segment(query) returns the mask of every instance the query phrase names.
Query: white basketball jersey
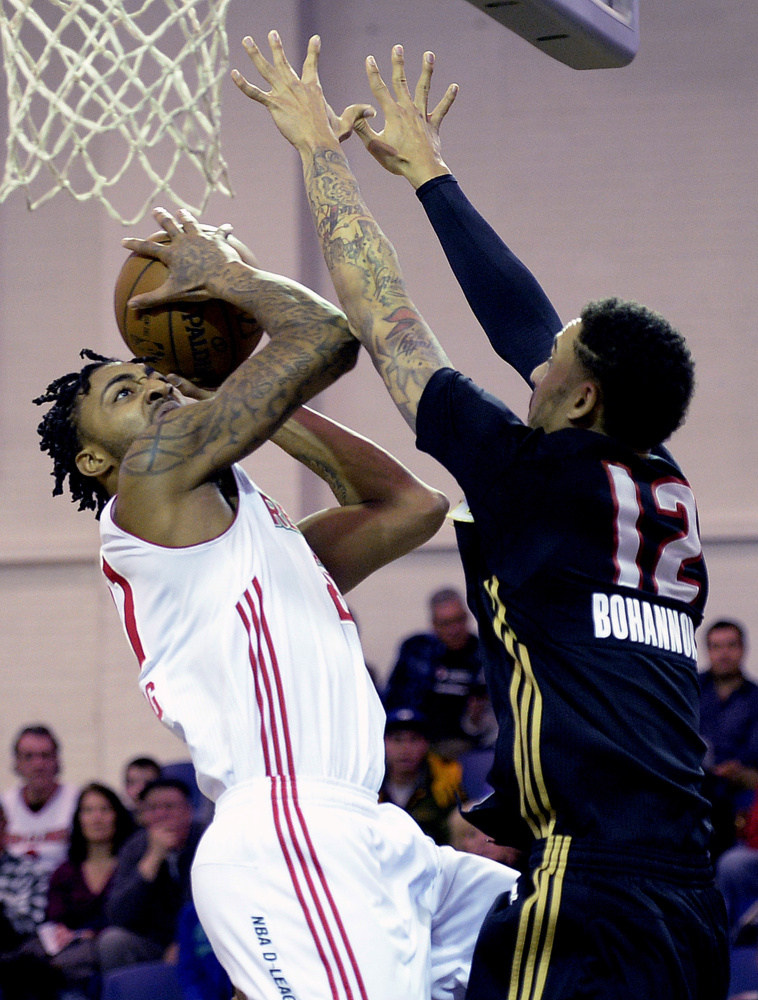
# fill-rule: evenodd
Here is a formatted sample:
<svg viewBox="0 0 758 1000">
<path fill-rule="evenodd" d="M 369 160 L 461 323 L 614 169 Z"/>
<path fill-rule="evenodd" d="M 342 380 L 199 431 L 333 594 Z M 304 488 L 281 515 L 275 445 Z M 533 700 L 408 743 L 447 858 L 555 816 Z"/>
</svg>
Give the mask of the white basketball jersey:
<svg viewBox="0 0 758 1000">
<path fill-rule="evenodd" d="M 277 504 L 259 492 L 240 467 L 234 467 L 240 502 L 234 522 L 224 534 L 208 542 L 185 548 L 169 548 L 151 544 L 120 529 L 112 520 L 112 500 L 100 515 L 102 565 L 126 632 L 140 664 L 139 685 L 161 721 L 188 745 L 203 793 L 214 801 L 224 790 L 250 778 L 266 776 L 333 778 L 378 791 L 384 769 L 384 712 L 364 664 L 356 626 L 339 591 L 297 528 Z"/>
<path fill-rule="evenodd" d="M 41 809 L 34 811 L 27 806 L 20 787 L 11 788 L 2 795 L 2 802 L 7 818 L 7 847 L 14 854 L 31 856 L 37 860 L 37 869 L 50 873 L 66 859 L 71 831 L 71 826 L 79 794 L 79 788 L 68 784 L 60 784 L 54 794 Z"/>
</svg>

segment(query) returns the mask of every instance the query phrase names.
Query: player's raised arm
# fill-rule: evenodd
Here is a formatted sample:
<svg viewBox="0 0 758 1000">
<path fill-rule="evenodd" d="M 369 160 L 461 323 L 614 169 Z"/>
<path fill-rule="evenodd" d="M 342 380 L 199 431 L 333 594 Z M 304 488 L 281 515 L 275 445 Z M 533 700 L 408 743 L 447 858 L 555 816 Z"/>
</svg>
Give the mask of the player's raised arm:
<svg viewBox="0 0 758 1000">
<path fill-rule="evenodd" d="M 385 118 L 383 130 L 375 131 L 366 119 L 357 120 L 355 129 L 372 155 L 387 171 L 405 176 L 416 190 L 455 275 L 473 311 L 495 351 L 529 383 L 531 372 L 548 357 L 554 336 L 562 327 L 561 320 L 537 280 L 466 198 L 442 157 L 439 128 L 458 91 L 451 84 L 433 111 L 427 110 L 434 66 L 434 54 L 426 52 L 413 99 L 407 83 L 402 45 L 392 49 L 392 97 L 373 60 L 367 60 L 368 81 Z"/>
<path fill-rule="evenodd" d="M 214 528 L 229 515 L 222 507 L 198 517 L 195 492 L 263 443 L 297 407 L 333 383 L 337 377 L 354 366 L 359 346 L 339 309 L 298 284 L 243 263 L 223 239 L 206 239 L 190 213 L 180 213 L 177 220 L 161 210 L 155 213 L 172 239 L 168 246 L 150 251 L 168 264 L 171 276 L 163 293 L 169 298 L 182 297 L 188 292 L 223 298 L 253 313 L 267 329 L 272 340 L 228 377 L 211 399 L 188 402 L 167 379 L 140 363 L 102 367 L 96 371 L 78 409 L 79 450 L 75 461 L 80 476 L 96 478 L 109 495 L 117 493 L 116 516 L 119 525 L 149 541 L 167 545 L 194 544 L 213 521 Z M 130 249 L 144 249 L 129 241 Z"/>
<path fill-rule="evenodd" d="M 310 545 L 328 570 L 342 592 L 347 592 L 376 570 L 412 550 L 433 536 L 442 524 L 448 505 L 444 495 L 425 484 L 382 448 L 348 428 L 303 406 L 277 432 L 271 440 L 324 479 L 341 505 L 311 515 L 299 525 Z"/>
<path fill-rule="evenodd" d="M 371 154 L 388 172 L 405 176 L 416 190 L 433 177 L 445 176 L 451 173 L 441 154 L 440 127 L 458 92 L 457 85 L 451 84 L 435 108 L 430 113 L 428 103 L 435 58 L 432 52 L 424 53 L 422 68 L 413 98 L 408 87 L 402 46 L 396 44 L 392 51 L 392 80 L 396 98 L 392 97 L 380 74 L 374 58 L 370 57 L 365 61 L 369 84 L 385 118 L 384 129 L 376 132 L 365 117 L 355 121 L 354 130 L 360 137 Z"/>
<path fill-rule="evenodd" d="M 271 89 L 266 93 L 247 81 L 237 70 L 232 73 L 235 83 L 248 96 L 267 107 L 281 133 L 301 152 L 307 193 L 327 266 L 341 303 L 355 333 L 368 350 L 391 395 L 406 420 L 414 428 L 419 398 L 433 373 L 451 363 L 408 296 L 395 252 L 362 200 L 358 186 L 330 124 L 318 76 L 317 65 L 320 42 L 316 36 L 310 40 L 301 80 L 288 63 L 277 32 L 269 33 L 273 62 L 269 63 L 249 36 L 243 43 L 254 65 Z"/>
</svg>

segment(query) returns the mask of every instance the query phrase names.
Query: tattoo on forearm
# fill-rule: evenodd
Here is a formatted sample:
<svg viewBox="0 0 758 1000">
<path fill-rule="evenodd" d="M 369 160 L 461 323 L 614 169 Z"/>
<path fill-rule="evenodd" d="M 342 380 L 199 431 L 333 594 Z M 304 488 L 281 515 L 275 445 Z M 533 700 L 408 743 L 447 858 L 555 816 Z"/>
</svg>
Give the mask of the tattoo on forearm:
<svg viewBox="0 0 758 1000">
<path fill-rule="evenodd" d="M 133 475 L 157 475 L 169 472 L 188 460 L 204 457 L 212 467 L 220 469 L 262 444 L 295 409 L 354 365 L 359 345 L 344 329 L 343 323 L 333 323 L 333 335 L 330 339 L 321 332 L 321 341 L 315 339 L 313 321 L 309 327 L 271 342 L 261 354 L 245 363 L 228 379 L 212 401 L 191 404 L 175 412 L 146 437 L 131 447 L 123 463 L 124 470 Z"/>
<path fill-rule="evenodd" d="M 343 304 L 398 406 L 410 423 L 414 423 L 416 403 L 429 376 L 430 368 L 438 367 L 444 355 L 421 318 L 409 302 L 396 254 L 362 200 L 358 186 L 341 151 L 329 148 L 316 151 L 305 171 L 306 186 L 325 260 Z"/>
</svg>

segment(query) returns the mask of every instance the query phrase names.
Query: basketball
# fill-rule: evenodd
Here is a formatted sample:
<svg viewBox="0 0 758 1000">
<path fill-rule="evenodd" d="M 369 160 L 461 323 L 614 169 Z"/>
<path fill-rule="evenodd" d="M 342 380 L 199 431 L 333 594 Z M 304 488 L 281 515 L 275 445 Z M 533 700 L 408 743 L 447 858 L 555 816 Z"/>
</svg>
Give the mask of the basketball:
<svg viewBox="0 0 758 1000">
<path fill-rule="evenodd" d="M 222 300 L 214 299 L 199 302 L 177 303 L 137 312 L 126 305 L 134 295 L 154 290 L 163 283 L 168 273 L 166 266 L 159 261 L 132 253 L 126 260 L 116 281 L 114 300 L 115 316 L 121 336 L 135 357 L 148 358 L 156 370 L 164 374 L 176 373 L 204 388 L 215 388 L 248 357 L 259 343 L 263 330 L 254 318 Z"/>
</svg>

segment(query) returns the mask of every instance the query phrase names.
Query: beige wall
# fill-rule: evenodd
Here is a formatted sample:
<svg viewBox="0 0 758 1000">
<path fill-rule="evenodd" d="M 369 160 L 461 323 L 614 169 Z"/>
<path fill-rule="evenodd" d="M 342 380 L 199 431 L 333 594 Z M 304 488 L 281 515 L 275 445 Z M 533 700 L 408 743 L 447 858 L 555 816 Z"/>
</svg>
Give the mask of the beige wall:
<svg viewBox="0 0 758 1000">
<path fill-rule="evenodd" d="M 249 31 L 260 41 L 276 25 L 292 55 L 312 29 L 323 35 L 322 74 L 327 95 L 336 107 L 368 96 L 362 60 L 371 51 L 386 69 L 392 43 L 404 42 L 412 79 L 425 47 L 438 53 L 436 96 L 453 80 L 462 88 L 444 129 L 444 154 L 470 197 L 538 275 L 565 319 L 575 315 L 586 299 L 612 293 L 638 298 L 669 315 L 687 334 L 697 360 L 699 387 L 689 423 L 672 444 L 696 490 L 712 582 L 709 616 L 736 615 L 758 636 L 758 420 L 756 416 L 758 219 L 756 211 L 758 7 L 729 0 L 688 0 L 687 4 L 642 0 L 642 50 L 630 67 L 618 71 L 575 72 L 549 60 L 462 0 L 301 0 L 236 0 L 227 19 L 233 65 L 248 69 L 239 41 Z M 111 310 L 112 283 L 124 254 L 119 239 L 152 231 L 150 220 L 126 232 L 98 206 L 60 195 L 32 214 L 18 191 L 0 206 L 0 745 L 0 772 L 12 734 L 22 722 L 46 720 L 62 735 L 67 777 L 79 781 L 95 776 L 117 783 L 123 760 L 141 751 L 169 760 L 183 755 L 183 748 L 161 728 L 137 691 L 136 670 L 97 569 L 97 531 L 92 519 L 61 498 L 51 501 L 48 462 L 37 450 L 35 426 L 40 413 L 28 403 L 52 378 L 77 366 L 79 346 L 120 353 Z M 245 100 L 228 81 L 223 96 L 223 143 L 236 198 L 213 195 L 204 219 L 231 222 L 267 265 L 330 291 L 303 210 L 298 162 L 260 108 Z M 383 174 L 357 143 L 348 150 L 368 202 L 397 248 L 412 295 L 457 365 L 524 411 L 527 390 L 493 358 L 461 297 L 415 197 L 403 180 Z M 426 595 L 440 583 L 462 583 L 450 527 L 428 546 L 367 581 L 353 595 L 368 659 L 386 672 L 399 639 L 426 622 Z M 323 402 L 325 410 L 373 435 L 455 500 L 458 489 L 430 459 L 420 455 L 365 359 Z M 325 500 L 322 489 L 268 445 L 248 463 L 252 474 L 297 517 Z"/>
</svg>

